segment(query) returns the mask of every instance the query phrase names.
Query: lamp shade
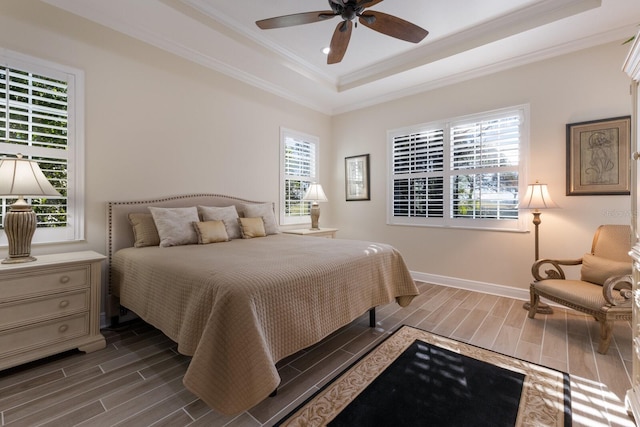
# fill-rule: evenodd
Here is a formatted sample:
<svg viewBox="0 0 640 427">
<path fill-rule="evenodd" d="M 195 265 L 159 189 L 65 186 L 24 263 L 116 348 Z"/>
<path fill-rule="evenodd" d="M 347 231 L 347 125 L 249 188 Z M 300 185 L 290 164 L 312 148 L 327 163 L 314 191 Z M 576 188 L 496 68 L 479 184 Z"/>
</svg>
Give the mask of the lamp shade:
<svg viewBox="0 0 640 427">
<path fill-rule="evenodd" d="M 536 183 L 528 185 L 525 195 L 521 200 L 519 204 L 519 208 L 528 209 L 541 209 L 556 208 L 558 207 L 551 198 L 546 184 L 542 184 L 537 182 Z"/>
<path fill-rule="evenodd" d="M 0 159 L 0 196 L 60 196 L 59 192 L 54 188 L 44 175 L 36 161 L 22 158 L 22 154 L 18 154 L 16 158 L 4 158 Z"/>
<path fill-rule="evenodd" d="M 327 202 L 328 200 L 323 190 L 321 185 L 316 183 L 312 183 L 307 190 L 303 198 L 304 201 L 321 202 Z"/>
</svg>

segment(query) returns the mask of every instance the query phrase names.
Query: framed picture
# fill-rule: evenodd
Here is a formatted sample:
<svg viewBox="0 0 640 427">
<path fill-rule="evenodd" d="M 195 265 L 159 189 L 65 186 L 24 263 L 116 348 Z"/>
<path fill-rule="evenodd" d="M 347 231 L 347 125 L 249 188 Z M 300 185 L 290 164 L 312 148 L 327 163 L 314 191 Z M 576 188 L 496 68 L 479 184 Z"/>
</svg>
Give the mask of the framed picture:
<svg viewBox="0 0 640 427">
<path fill-rule="evenodd" d="M 567 162 L 566 196 L 588 195 L 630 195 L 630 153 L 631 149 L 630 132 L 631 121 L 630 116 L 621 117 L 570 124 L 566 124 Z"/>
<path fill-rule="evenodd" d="M 364 154 L 345 158 L 345 181 L 346 201 L 370 200 L 369 173 L 369 154 Z"/>
</svg>

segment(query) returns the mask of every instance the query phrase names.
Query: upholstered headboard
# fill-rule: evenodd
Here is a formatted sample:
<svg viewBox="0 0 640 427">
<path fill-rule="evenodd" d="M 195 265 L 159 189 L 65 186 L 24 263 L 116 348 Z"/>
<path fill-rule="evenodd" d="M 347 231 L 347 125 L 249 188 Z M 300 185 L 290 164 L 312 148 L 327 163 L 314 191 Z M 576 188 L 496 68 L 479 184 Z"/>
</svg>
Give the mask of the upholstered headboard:
<svg viewBox="0 0 640 427">
<path fill-rule="evenodd" d="M 128 217 L 129 213 L 149 213 L 148 206 L 163 207 L 188 207 L 201 205 L 222 207 L 234 205 L 238 208 L 238 212 L 241 214 L 240 204 L 260 204 L 265 202 L 252 201 L 229 196 L 214 194 L 193 194 L 191 195 L 182 195 L 145 200 L 135 201 L 116 201 L 107 203 L 107 246 L 106 250 L 108 259 L 108 283 L 110 292 L 111 276 L 111 260 L 114 253 L 120 249 L 134 246 L 134 234 Z"/>
</svg>

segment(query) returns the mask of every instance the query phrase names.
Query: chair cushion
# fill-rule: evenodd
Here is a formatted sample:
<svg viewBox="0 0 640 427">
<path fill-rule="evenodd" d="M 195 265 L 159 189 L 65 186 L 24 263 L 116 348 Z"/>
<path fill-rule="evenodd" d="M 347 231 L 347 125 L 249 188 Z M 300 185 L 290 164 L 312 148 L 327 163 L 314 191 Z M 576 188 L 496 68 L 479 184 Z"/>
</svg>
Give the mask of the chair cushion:
<svg viewBox="0 0 640 427">
<path fill-rule="evenodd" d="M 547 279 L 531 284 L 539 291 L 556 297 L 565 302 L 597 311 L 606 304 L 603 294 L 603 290 L 601 286 L 586 281 L 576 280 Z"/>
<path fill-rule="evenodd" d="M 631 260 L 625 262 L 617 261 L 600 257 L 590 254 L 586 254 L 582 257 L 581 280 L 590 282 L 601 285 L 610 277 L 631 274 L 632 270 L 632 265 Z"/>
</svg>

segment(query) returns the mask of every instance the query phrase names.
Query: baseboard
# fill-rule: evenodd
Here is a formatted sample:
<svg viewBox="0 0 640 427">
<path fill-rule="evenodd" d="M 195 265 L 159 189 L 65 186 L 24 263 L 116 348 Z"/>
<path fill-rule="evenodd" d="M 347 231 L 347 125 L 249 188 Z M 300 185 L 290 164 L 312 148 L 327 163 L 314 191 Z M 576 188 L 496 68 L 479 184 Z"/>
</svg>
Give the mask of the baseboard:
<svg viewBox="0 0 640 427">
<path fill-rule="evenodd" d="M 432 274 L 416 272 L 411 272 L 412 276 L 414 280 L 467 290 L 494 295 L 526 301 L 530 300 L 529 290 L 488 283 Z"/>
</svg>

